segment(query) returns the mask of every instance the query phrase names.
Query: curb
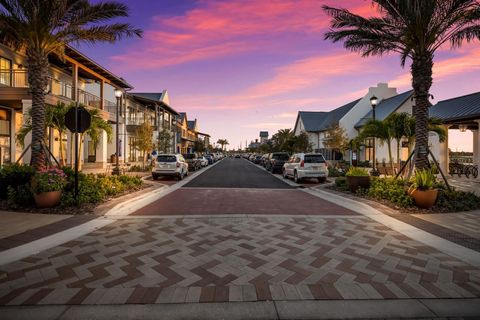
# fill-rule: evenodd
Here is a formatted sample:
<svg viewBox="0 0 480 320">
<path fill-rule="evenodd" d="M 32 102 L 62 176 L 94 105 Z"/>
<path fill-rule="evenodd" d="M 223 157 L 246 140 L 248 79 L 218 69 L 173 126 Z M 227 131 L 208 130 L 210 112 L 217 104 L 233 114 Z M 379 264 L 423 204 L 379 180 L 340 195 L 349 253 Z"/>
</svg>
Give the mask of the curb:
<svg viewBox="0 0 480 320">
<path fill-rule="evenodd" d="M 162 319 L 175 320 L 179 319 L 206 320 L 228 319 L 233 320 L 243 320 L 254 319 L 258 320 L 277 319 L 288 319 L 292 320 L 311 319 L 384 319 L 392 318 L 401 319 L 427 318 L 431 319 L 440 318 L 461 317 L 476 318 L 480 316 L 480 299 L 475 298 L 471 299 L 409 299 L 387 300 L 317 300 L 283 301 L 239 302 L 220 303 L 152 304 L 112 305 L 76 305 L 72 306 L 56 305 L 17 307 L 0 307 L 2 319 L 55 319 L 59 320 L 74 319 L 88 319 L 92 320 L 109 319 Z"/>
</svg>

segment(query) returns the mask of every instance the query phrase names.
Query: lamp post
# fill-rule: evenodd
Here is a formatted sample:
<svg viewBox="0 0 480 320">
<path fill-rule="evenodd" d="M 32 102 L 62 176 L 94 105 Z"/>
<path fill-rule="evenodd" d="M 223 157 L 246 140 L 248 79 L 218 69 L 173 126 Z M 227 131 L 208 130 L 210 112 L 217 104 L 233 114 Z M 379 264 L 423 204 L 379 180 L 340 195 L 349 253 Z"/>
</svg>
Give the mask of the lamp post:
<svg viewBox="0 0 480 320">
<path fill-rule="evenodd" d="M 373 166 L 372 175 L 378 175 L 376 169 L 376 139 L 374 136 L 373 141 Z M 370 99 L 370 103 L 372 107 L 372 116 L 374 122 L 376 119 L 376 117 L 375 110 L 378 103 L 378 99 L 376 96 L 372 96 Z"/>
<path fill-rule="evenodd" d="M 116 141 L 115 164 L 116 164 L 114 170 L 113 168 L 112 174 L 116 175 L 120 175 L 119 158 L 119 153 L 120 149 L 119 144 L 119 115 L 120 103 L 123 92 L 119 89 L 115 89 L 116 105 L 116 136 L 115 143 Z"/>
</svg>

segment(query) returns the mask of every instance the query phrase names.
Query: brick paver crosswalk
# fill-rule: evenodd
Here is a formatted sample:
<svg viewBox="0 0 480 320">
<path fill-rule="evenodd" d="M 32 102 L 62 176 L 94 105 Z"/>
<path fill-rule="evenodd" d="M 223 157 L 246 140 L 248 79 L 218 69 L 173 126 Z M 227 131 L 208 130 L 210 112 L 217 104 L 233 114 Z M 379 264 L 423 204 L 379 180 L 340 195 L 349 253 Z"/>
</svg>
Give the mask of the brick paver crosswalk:
<svg viewBox="0 0 480 320">
<path fill-rule="evenodd" d="M 265 217 L 197 218 L 157 218 L 127 217 L 75 240 L 7 265 L 0 266 L 0 305 L 63 304 L 179 303 L 190 302 L 277 300 L 322 299 L 454 298 L 480 296 L 480 268 L 463 262 L 411 239 L 363 216 L 313 217 L 292 217 L 264 216 Z"/>
</svg>

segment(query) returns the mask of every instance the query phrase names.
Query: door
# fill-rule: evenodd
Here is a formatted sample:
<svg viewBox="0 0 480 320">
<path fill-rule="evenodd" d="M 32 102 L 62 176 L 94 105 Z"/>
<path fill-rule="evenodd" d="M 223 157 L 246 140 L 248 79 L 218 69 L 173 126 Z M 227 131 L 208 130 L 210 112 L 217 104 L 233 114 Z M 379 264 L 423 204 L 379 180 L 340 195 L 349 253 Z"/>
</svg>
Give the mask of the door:
<svg viewBox="0 0 480 320">
<path fill-rule="evenodd" d="M 96 149 L 94 143 L 92 141 L 88 141 L 88 162 L 92 163 L 96 162 Z"/>
</svg>

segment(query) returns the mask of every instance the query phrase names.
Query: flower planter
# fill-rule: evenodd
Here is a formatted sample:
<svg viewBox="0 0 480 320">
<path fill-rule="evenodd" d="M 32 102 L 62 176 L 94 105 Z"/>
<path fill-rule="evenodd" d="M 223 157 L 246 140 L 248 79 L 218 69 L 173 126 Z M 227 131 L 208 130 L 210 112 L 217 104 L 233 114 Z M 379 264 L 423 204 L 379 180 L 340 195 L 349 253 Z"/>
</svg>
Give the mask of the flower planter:
<svg viewBox="0 0 480 320">
<path fill-rule="evenodd" d="M 60 201 L 62 193 L 62 191 L 51 191 L 49 192 L 42 192 L 37 194 L 33 194 L 36 205 L 40 208 L 50 208 L 56 206 Z"/>
<path fill-rule="evenodd" d="M 437 199 L 438 193 L 438 189 L 422 190 L 416 189 L 412 189 L 408 191 L 410 195 L 413 199 L 416 205 L 421 208 L 428 209 L 432 208 L 435 203 Z"/>
<path fill-rule="evenodd" d="M 350 192 L 354 193 L 358 190 L 357 189 L 361 187 L 361 188 L 368 189 L 370 186 L 370 177 L 368 176 L 347 176 L 346 178 L 348 187 Z"/>
</svg>

